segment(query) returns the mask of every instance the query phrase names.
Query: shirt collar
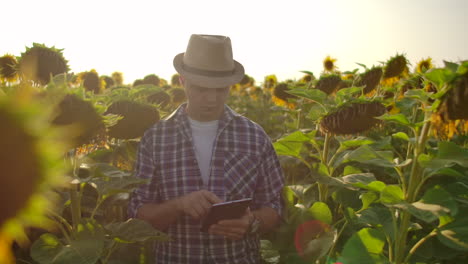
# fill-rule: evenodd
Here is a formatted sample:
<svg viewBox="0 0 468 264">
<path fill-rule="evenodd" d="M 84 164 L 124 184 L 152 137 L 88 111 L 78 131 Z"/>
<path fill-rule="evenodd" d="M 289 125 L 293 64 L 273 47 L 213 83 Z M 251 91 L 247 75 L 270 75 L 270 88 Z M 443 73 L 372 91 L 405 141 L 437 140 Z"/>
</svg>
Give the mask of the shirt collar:
<svg viewBox="0 0 468 264">
<path fill-rule="evenodd" d="M 191 136 L 190 124 L 186 110 L 185 111 L 187 103 L 183 103 L 173 112 L 169 116 L 164 119 L 167 120 L 174 120 L 176 125 L 181 127 L 182 134 L 183 132 L 188 138 L 190 134 Z M 225 103 L 223 113 L 219 121 L 218 129 L 218 133 L 225 129 L 231 121 L 235 118 L 239 117 L 240 115 L 228 106 Z"/>
</svg>

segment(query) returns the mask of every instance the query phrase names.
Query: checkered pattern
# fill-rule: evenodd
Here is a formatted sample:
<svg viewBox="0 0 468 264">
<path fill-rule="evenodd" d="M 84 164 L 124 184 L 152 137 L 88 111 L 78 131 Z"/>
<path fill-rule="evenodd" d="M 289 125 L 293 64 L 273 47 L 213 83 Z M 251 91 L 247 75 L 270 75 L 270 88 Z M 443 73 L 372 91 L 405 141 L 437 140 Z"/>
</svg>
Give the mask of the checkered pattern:
<svg viewBox="0 0 468 264">
<path fill-rule="evenodd" d="M 168 118 L 159 122 L 147 131 L 141 140 L 136 167 L 136 176 L 151 181 L 147 184 L 141 186 L 132 193 L 128 212 L 130 217 L 135 217 L 137 209 L 145 203 L 156 203 L 175 198 L 202 189 L 207 189 L 225 201 L 253 197 L 252 209 L 266 206 L 275 209 L 280 215 L 282 210 L 281 190 L 284 183 L 282 171 L 277 157 L 269 138 L 260 126 L 235 112 L 226 105 L 223 117 L 220 121 L 214 145 L 210 178 L 207 184 L 203 184 L 193 147 L 190 125 L 185 110 L 184 104 Z M 239 241 L 233 241 L 220 236 L 216 236 L 200 232 L 201 222 L 184 215 L 166 231 L 173 241 L 155 244 L 156 260 L 158 264 L 197 263 L 259 263 L 259 240 L 257 236 L 249 236 Z"/>
</svg>

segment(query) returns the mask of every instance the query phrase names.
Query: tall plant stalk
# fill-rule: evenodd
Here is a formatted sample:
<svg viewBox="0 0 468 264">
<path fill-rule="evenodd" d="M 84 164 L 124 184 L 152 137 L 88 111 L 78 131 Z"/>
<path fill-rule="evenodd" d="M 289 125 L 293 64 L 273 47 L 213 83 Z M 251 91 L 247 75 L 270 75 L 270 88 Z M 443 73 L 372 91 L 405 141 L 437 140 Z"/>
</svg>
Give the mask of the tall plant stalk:
<svg viewBox="0 0 468 264">
<path fill-rule="evenodd" d="M 415 202 L 418 196 L 419 185 L 423 178 L 422 171 L 419 165 L 418 160 L 419 156 L 424 153 L 427 139 L 431 123 L 429 121 L 430 113 L 426 113 L 425 118 L 425 122 L 419 134 L 415 130 L 415 138 L 417 139 L 414 148 L 413 157 L 413 161 L 407 187 L 406 193 L 404 193 L 406 201 L 409 203 Z M 401 211 L 401 215 L 400 228 L 395 239 L 395 255 L 394 259 L 396 264 L 400 264 L 405 263 L 406 255 L 406 250 L 408 235 L 408 231 L 410 224 L 411 214 L 407 211 Z"/>
</svg>

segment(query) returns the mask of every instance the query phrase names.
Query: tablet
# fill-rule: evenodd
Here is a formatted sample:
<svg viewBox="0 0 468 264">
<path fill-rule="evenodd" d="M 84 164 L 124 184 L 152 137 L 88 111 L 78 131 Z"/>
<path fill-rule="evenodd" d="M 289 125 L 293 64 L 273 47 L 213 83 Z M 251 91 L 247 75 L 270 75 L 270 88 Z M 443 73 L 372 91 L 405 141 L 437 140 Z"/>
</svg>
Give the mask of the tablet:
<svg viewBox="0 0 468 264">
<path fill-rule="evenodd" d="M 245 212 L 247 208 L 250 204 L 253 198 L 246 198 L 244 199 L 236 200 L 214 204 L 213 204 L 208 215 L 204 219 L 202 224 L 201 231 L 206 232 L 211 225 L 216 223 L 219 221 L 226 219 L 231 219 L 240 218 Z"/>
</svg>

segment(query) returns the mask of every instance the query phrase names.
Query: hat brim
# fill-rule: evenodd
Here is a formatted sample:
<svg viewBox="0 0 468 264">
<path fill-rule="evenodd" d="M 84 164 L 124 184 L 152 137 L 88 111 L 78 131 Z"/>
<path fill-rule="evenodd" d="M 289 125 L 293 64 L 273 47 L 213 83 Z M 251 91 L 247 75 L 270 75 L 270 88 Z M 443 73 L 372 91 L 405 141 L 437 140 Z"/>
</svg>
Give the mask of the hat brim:
<svg viewBox="0 0 468 264">
<path fill-rule="evenodd" d="M 243 78 L 245 74 L 244 67 L 238 62 L 234 60 L 234 69 L 231 75 L 225 76 L 216 76 L 202 75 L 191 72 L 184 69 L 183 65 L 183 61 L 184 53 L 180 53 L 174 57 L 173 63 L 174 67 L 178 73 L 190 82 L 202 87 L 211 88 L 222 88 L 230 86 L 239 83 Z"/>
</svg>

